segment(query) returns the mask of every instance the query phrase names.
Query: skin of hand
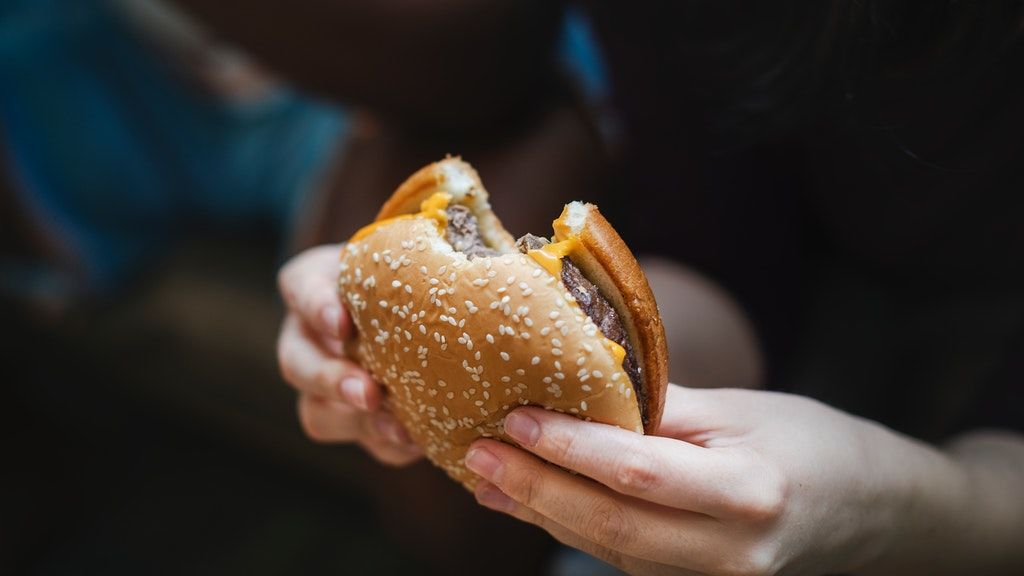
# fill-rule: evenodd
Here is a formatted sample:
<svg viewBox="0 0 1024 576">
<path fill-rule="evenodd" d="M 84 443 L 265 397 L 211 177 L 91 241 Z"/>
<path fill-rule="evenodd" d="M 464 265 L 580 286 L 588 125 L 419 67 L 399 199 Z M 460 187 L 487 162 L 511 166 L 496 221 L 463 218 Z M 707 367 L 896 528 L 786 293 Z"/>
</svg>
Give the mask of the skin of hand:
<svg viewBox="0 0 1024 576">
<path fill-rule="evenodd" d="M 345 355 L 345 344 L 353 335 L 353 326 L 337 292 L 336 279 L 340 245 L 326 245 L 309 249 L 291 259 L 279 272 L 278 285 L 287 309 L 277 343 L 278 362 L 283 378 L 299 392 L 298 413 L 303 430 L 311 439 L 321 442 L 357 443 L 378 460 L 394 466 L 404 466 L 422 458 L 422 453 L 396 419 L 382 407 L 383 392 L 365 370 Z"/>
<path fill-rule="evenodd" d="M 973 440 L 981 445 L 943 452 L 806 398 L 779 393 L 733 389 L 701 390 L 670 385 L 663 422 L 657 436 L 646 436 L 532 407 L 521 408 L 507 416 L 504 429 L 523 449 L 489 439 L 476 442 L 467 455 L 467 466 L 482 477 L 475 494 L 482 505 L 542 527 L 563 543 L 585 551 L 634 574 L 817 574 L 845 572 L 909 574 L 1019 574 L 1024 530 L 1024 442 L 1019 437 Z"/>
</svg>

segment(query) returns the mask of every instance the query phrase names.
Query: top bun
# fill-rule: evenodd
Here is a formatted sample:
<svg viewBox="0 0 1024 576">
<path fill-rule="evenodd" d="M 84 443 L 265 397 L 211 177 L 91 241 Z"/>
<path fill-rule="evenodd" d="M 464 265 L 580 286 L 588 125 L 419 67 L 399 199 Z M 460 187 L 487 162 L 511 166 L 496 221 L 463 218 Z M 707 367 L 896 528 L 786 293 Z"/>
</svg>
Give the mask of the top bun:
<svg viewBox="0 0 1024 576">
<path fill-rule="evenodd" d="M 535 405 L 638 432 L 655 430 L 660 420 L 667 380 L 667 356 L 663 331 L 651 291 L 631 252 L 593 205 L 570 203 L 555 224 L 555 239 L 572 243 L 567 255 L 615 308 L 629 337 L 645 385 L 638 394 L 623 367 L 623 348 L 605 337 L 550 268 L 516 249 L 514 240 L 490 209 L 487 193 L 473 168 L 455 157 L 422 168 L 399 187 L 382 208 L 376 222 L 359 231 L 342 250 L 338 286 L 358 332 L 354 354 L 387 390 L 386 402 L 430 460 L 471 489 L 477 478 L 463 466 L 467 447 L 480 436 L 509 440 L 502 427 L 507 412 L 521 405 Z M 445 236 L 445 208 L 452 203 L 464 206 L 478 219 L 480 235 L 499 255 L 470 257 L 454 249 Z"/>
</svg>

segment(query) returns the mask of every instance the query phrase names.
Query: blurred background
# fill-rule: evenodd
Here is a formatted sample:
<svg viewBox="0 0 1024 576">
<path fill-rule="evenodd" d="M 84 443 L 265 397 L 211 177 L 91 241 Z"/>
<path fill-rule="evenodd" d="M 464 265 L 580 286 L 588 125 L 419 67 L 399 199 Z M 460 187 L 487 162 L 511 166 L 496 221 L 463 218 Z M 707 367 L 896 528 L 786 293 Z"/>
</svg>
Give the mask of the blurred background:
<svg viewBox="0 0 1024 576">
<path fill-rule="evenodd" d="M 1019 379 L 1024 348 L 1024 178 L 1019 166 L 1023 121 L 1019 3 L 866 2 L 681 2 L 666 6 L 528 1 L 352 2 L 249 0 L 0 0 L 0 347 L 6 392 L 0 502 L 0 574 L 456 573 L 570 574 L 547 535 L 478 508 L 472 498 L 427 464 L 397 471 L 379 466 L 357 449 L 313 444 L 299 430 L 294 393 L 279 377 L 273 348 L 283 310 L 275 290 L 276 269 L 304 247 L 347 239 L 409 173 L 449 153 L 461 155 L 478 169 L 506 226 L 514 233 L 545 233 L 566 200 L 593 200 L 644 258 L 669 331 L 673 381 L 695 386 L 769 386 L 806 394 L 934 442 L 975 425 L 1019 426 L 1024 420 Z M 692 271 L 703 273 L 732 296 L 710 300 L 677 287 L 704 283 Z M 729 309 L 732 324 L 701 311 Z"/>
<path fill-rule="evenodd" d="M 3 0 L 0 4 L 0 338 L 6 377 L 5 462 L 0 500 L 0 574 L 93 574 L 467 573 L 519 540 L 524 552 L 493 567 L 493 573 L 540 573 L 552 546 L 542 534 L 477 508 L 471 497 L 425 463 L 400 472 L 378 465 L 356 448 L 315 445 L 302 434 L 295 413 L 295 394 L 279 377 L 274 346 L 282 313 L 275 282 L 276 271 L 288 257 L 315 243 L 343 240 L 373 215 L 397 184 L 423 164 L 459 152 L 479 165 L 508 147 L 531 150 L 532 157 L 501 169 L 507 175 L 545 162 L 536 158 L 564 146 L 583 149 L 562 158 L 593 156 L 599 149 L 583 93 L 596 102 L 605 90 L 588 27 L 579 13 L 540 3 L 496 3 L 491 11 L 458 5 L 402 11 L 403 2 L 355 3 L 351 6 L 176 2 L 160 0 Z M 547 226 L 570 191 L 560 191 L 529 209 L 515 208 L 515 224 Z M 469 49 L 474 40 L 500 34 L 517 46 L 536 41 L 534 49 Z M 560 186 L 555 182 L 521 197 L 530 203 Z M 423 493 L 443 494 L 425 503 Z"/>
</svg>

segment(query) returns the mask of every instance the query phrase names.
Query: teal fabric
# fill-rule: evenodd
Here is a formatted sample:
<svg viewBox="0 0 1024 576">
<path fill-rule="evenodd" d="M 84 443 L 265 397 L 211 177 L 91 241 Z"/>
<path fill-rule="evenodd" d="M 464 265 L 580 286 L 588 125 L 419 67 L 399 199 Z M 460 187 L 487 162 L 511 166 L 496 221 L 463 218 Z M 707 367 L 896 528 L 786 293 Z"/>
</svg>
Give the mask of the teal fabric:
<svg viewBox="0 0 1024 576">
<path fill-rule="evenodd" d="M 216 225 L 220 229 L 257 222 L 283 226 L 334 148 L 346 125 L 342 111 L 282 89 L 255 103 L 233 104 L 193 90 L 126 27 L 102 0 L 0 0 L 0 124 L 19 191 L 31 212 L 51 234 L 75 250 L 88 273 L 87 285 L 74 288 L 86 292 L 108 291 L 139 270 L 192 226 Z M 5 278 L 33 278 L 14 269 L 29 263 L 2 263 Z"/>
</svg>

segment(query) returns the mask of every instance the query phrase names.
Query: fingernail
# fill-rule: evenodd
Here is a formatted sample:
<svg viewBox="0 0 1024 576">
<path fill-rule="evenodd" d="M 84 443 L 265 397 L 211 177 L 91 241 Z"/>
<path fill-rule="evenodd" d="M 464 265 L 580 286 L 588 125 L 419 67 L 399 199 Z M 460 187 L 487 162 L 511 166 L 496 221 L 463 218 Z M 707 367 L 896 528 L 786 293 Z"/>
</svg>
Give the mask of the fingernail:
<svg viewBox="0 0 1024 576">
<path fill-rule="evenodd" d="M 475 493 L 477 501 L 484 506 L 499 511 L 508 512 L 512 510 L 514 506 L 514 501 L 491 483 L 481 483 L 478 487 Z"/>
<path fill-rule="evenodd" d="M 360 409 L 364 410 L 368 410 L 368 405 L 365 392 L 365 384 L 363 380 L 357 377 L 347 377 L 342 380 L 340 385 L 342 397 L 350 404 Z"/>
<path fill-rule="evenodd" d="M 502 463 L 491 451 L 481 448 L 471 448 L 467 453 L 465 460 L 466 465 L 471 471 L 488 480 L 495 481 L 499 474 Z"/>
<path fill-rule="evenodd" d="M 329 305 L 322 310 L 321 317 L 325 328 L 330 335 L 338 337 L 341 312 L 340 307 L 333 305 Z"/>
<path fill-rule="evenodd" d="M 539 439 L 540 433 L 540 427 L 538 422 L 533 418 L 526 414 L 518 412 L 513 412 L 508 415 L 505 420 L 504 425 L 505 432 L 522 446 L 532 447 L 536 445 Z"/>
</svg>

